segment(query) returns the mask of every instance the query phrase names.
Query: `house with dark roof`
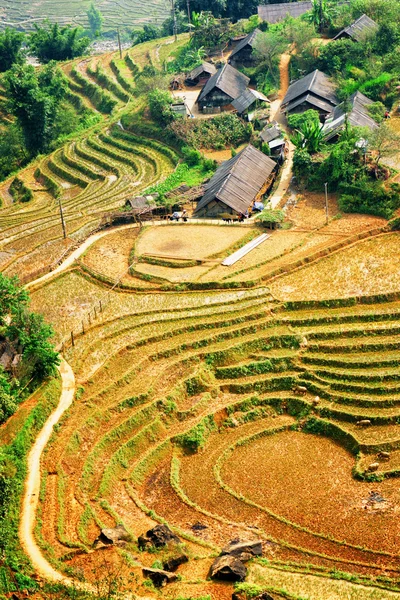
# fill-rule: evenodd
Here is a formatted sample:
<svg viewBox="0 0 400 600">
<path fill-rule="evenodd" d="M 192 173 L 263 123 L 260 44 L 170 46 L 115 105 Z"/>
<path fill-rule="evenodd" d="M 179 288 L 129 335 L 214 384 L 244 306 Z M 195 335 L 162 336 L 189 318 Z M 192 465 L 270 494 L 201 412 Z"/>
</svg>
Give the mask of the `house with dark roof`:
<svg viewBox="0 0 400 600">
<path fill-rule="evenodd" d="M 277 163 L 250 144 L 234 157 L 222 164 L 205 187 L 205 192 L 198 204 L 195 212 L 195 216 L 218 217 L 224 214 L 235 215 L 244 215 L 251 209 L 255 202 L 260 201 L 273 182 L 277 167 Z"/>
<path fill-rule="evenodd" d="M 251 115 L 256 109 L 270 103 L 270 101 L 265 95 L 258 91 L 253 89 L 247 88 L 239 97 L 235 99 L 232 103 L 233 108 L 241 115 L 246 115 L 250 121 L 252 120 Z"/>
<path fill-rule="evenodd" d="M 249 83 L 250 79 L 229 64 L 226 64 L 216 72 L 208 81 L 201 91 L 196 101 L 201 111 L 211 113 L 232 108 L 232 102 L 244 93 Z"/>
<path fill-rule="evenodd" d="M 283 160 L 286 143 L 284 136 L 284 134 L 277 123 L 275 122 L 267 125 L 263 128 L 259 135 L 260 138 L 263 143 L 268 144 L 272 156 L 277 157 L 281 160 Z"/>
<path fill-rule="evenodd" d="M 299 1 L 297 2 L 288 2 L 258 6 L 258 15 L 261 21 L 265 21 L 271 24 L 281 22 L 288 16 L 296 18 L 309 11 L 312 9 L 312 1 Z"/>
<path fill-rule="evenodd" d="M 253 65 L 254 61 L 253 50 L 255 46 L 257 38 L 261 33 L 260 29 L 256 29 L 248 35 L 242 40 L 239 42 L 232 52 L 229 58 L 229 64 L 235 67 L 239 66 L 243 66 L 248 67 Z"/>
<path fill-rule="evenodd" d="M 365 38 L 375 34 L 378 29 L 378 24 L 366 15 L 364 14 L 360 17 L 350 25 L 346 27 L 335 36 L 333 40 L 347 39 L 351 39 L 358 42 L 364 40 Z"/>
<path fill-rule="evenodd" d="M 373 102 L 359 91 L 357 91 L 350 97 L 348 102 L 338 105 L 326 119 L 324 126 L 322 130 L 326 141 L 335 141 L 341 132 L 346 127 L 346 122 L 353 127 L 366 127 L 371 130 L 377 129 L 380 125 L 369 115 L 368 108 Z"/>
<path fill-rule="evenodd" d="M 206 62 L 202 62 L 200 65 L 187 74 L 185 82 L 190 85 L 204 85 L 210 78 L 213 75 L 217 72 L 217 68 L 212 63 Z"/>
<path fill-rule="evenodd" d="M 316 70 L 291 84 L 288 89 L 282 103 L 281 110 L 287 113 L 302 113 L 309 109 L 313 109 L 319 112 L 320 116 L 324 117 L 331 112 L 339 103 L 335 91 L 335 86 L 328 76 L 319 70 Z"/>
</svg>

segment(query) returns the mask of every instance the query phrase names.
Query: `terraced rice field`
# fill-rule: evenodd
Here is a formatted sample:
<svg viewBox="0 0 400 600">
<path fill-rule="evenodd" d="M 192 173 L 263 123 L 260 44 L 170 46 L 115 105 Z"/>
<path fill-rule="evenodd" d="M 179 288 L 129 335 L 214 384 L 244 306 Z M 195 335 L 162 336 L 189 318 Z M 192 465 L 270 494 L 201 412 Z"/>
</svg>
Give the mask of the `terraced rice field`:
<svg viewBox="0 0 400 600">
<path fill-rule="evenodd" d="M 39 0 L 33 3 L 22 0 L 0 0 L 0 24 L 3 28 L 8 25 L 19 27 L 26 30 L 32 29 L 34 24 L 42 21 L 46 18 L 62 24 L 73 24 L 88 28 L 88 22 L 86 13 L 90 5 L 90 0 L 72 0 L 67 3 L 60 0 Z M 146 23 L 161 23 L 167 16 L 168 9 L 166 3 L 161 0 L 151 0 L 145 5 L 135 0 L 95 0 L 95 4 L 101 11 L 104 17 L 104 30 L 115 30 L 119 27 L 138 27 Z"/>
<path fill-rule="evenodd" d="M 273 299 L 266 287 L 246 291 L 148 294 L 116 293 L 112 310 L 64 351 L 77 376 L 79 395 L 52 441 L 44 459 L 45 484 L 42 491 L 41 513 L 48 515 L 40 530 L 41 545 L 49 558 L 84 571 L 89 580 L 99 554 L 81 555 L 81 548 L 89 548 L 101 526 L 123 523 L 135 539 L 152 525 L 164 521 L 184 540 L 192 560 L 178 569 L 182 580 L 168 587 L 168 598 L 195 590 L 221 590 L 206 580 L 212 554 L 235 537 L 264 540 L 264 560 L 249 564 L 249 581 L 261 581 L 269 570 L 287 564 L 290 571 L 303 570 L 326 577 L 334 570 L 348 572 L 373 586 L 395 587 L 399 578 L 398 521 L 395 516 L 400 504 L 397 475 L 400 464 L 400 363 L 397 351 L 400 345 L 400 305 L 397 296 L 390 301 L 372 297 L 368 303 L 345 300 L 330 308 L 322 304 L 295 303 L 284 305 Z M 82 276 L 72 273 L 33 292 L 33 305 L 53 305 L 55 288 L 69 289 L 68 279 Z M 154 555 L 138 552 L 134 542 L 121 553 L 111 549 L 108 554 L 124 564 L 132 555 L 148 566 L 154 562 Z M 197 451 L 189 451 L 184 444 L 200 435 L 201 443 Z M 383 590 L 370 588 L 367 597 L 389 598 Z M 308 389 L 302 396 L 292 390 L 296 384 Z M 381 451 L 390 452 L 388 461 L 376 458 Z M 379 469 L 369 473 L 369 464 L 379 461 Z M 136 568 L 138 590 L 144 581 Z M 371 426 L 360 427 L 357 422 L 368 419 Z"/>
</svg>

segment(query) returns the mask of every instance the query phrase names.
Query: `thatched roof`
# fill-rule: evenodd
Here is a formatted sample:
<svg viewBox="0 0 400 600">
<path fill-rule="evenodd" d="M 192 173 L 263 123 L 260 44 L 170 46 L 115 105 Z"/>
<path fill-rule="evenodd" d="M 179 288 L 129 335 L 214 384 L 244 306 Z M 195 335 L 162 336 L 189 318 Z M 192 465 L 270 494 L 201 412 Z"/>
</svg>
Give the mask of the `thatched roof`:
<svg viewBox="0 0 400 600">
<path fill-rule="evenodd" d="M 350 125 L 354 127 L 367 127 L 372 130 L 378 128 L 379 126 L 375 120 L 369 115 L 368 108 L 373 102 L 359 91 L 357 91 L 350 97 L 349 102 L 351 105 L 351 109 L 347 114 L 347 120 Z M 324 136 L 327 141 L 334 137 L 344 128 L 346 120 L 345 103 L 342 103 L 328 116 L 323 129 Z"/>
<path fill-rule="evenodd" d="M 349 37 L 356 41 L 361 41 L 367 36 L 372 34 L 376 32 L 378 28 L 378 24 L 366 15 L 364 14 L 360 17 L 350 25 L 341 31 L 333 38 L 334 40 L 345 36 Z"/>
<path fill-rule="evenodd" d="M 264 102 L 270 102 L 266 96 L 260 92 L 256 90 L 250 89 L 246 89 L 241 95 L 232 102 L 232 105 L 235 109 L 240 114 L 244 112 L 258 100 Z"/>
<path fill-rule="evenodd" d="M 335 86 L 328 76 L 318 70 L 316 70 L 291 84 L 288 89 L 281 106 L 289 111 L 305 101 L 312 103 L 317 107 L 330 111 L 332 107 L 338 105 L 338 100 L 335 93 Z"/>
<path fill-rule="evenodd" d="M 202 100 L 215 88 L 220 90 L 233 99 L 235 99 L 243 93 L 249 84 L 250 79 L 229 64 L 225 64 L 222 68 L 217 71 L 208 81 L 201 91 L 197 101 L 198 102 Z"/>
<path fill-rule="evenodd" d="M 239 42 L 237 46 L 235 47 L 230 56 L 230 59 L 240 52 L 241 50 L 247 46 L 254 47 L 255 41 L 257 37 L 261 32 L 260 30 L 256 28 L 256 29 Z"/>
<path fill-rule="evenodd" d="M 252 146 L 253 145 L 249 145 L 235 156 L 221 165 L 209 182 L 205 187 L 205 194 L 198 204 L 196 211 L 199 211 L 205 207 L 213 200 L 218 199 L 238 213 L 243 214 L 247 211 L 269 177 L 276 167 L 276 162 Z"/>
<path fill-rule="evenodd" d="M 288 2 L 268 5 L 258 6 L 258 14 L 260 19 L 269 23 L 276 23 L 284 20 L 287 16 L 298 17 L 312 9 L 312 1 L 300 1 L 298 2 Z"/>
<path fill-rule="evenodd" d="M 216 73 L 217 72 L 217 68 L 212 63 L 206 62 L 202 62 L 199 66 L 195 68 L 189 73 L 188 72 L 187 79 L 190 80 L 194 80 L 200 77 L 203 73 L 212 75 Z"/>
</svg>

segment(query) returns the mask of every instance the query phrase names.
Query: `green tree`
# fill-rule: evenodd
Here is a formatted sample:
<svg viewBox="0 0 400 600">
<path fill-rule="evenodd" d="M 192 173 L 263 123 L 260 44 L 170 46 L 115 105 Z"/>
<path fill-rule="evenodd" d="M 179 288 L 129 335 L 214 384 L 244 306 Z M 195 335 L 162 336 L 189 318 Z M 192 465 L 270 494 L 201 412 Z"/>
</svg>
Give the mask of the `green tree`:
<svg viewBox="0 0 400 600">
<path fill-rule="evenodd" d="M 16 65 L 8 71 L 4 79 L 9 103 L 10 110 L 17 119 L 23 133 L 27 149 L 33 155 L 48 150 L 50 144 L 54 137 L 54 127 L 57 117 L 60 103 L 66 93 L 68 86 L 66 78 L 61 71 L 57 68 L 55 63 L 49 63 L 38 74 L 32 65 Z"/>
<path fill-rule="evenodd" d="M 321 33 L 324 29 L 331 25 L 333 18 L 334 13 L 332 4 L 325 0 L 312 0 L 312 7 L 311 11 L 308 15 L 309 20 L 315 27 L 315 29 Z"/>
<path fill-rule="evenodd" d="M 291 138 L 292 143 L 298 148 L 305 149 L 310 154 L 314 154 L 320 150 L 323 142 L 324 137 L 320 123 L 308 122 L 304 122 Z"/>
<path fill-rule="evenodd" d="M 190 0 L 189 6 L 191 11 L 198 13 L 205 12 L 212 12 L 216 17 L 220 17 L 224 14 L 227 4 L 227 0 Z M 187 11 L 187 0 L 177 0 L 177 7 L 183 11 Z"/>
<path fill-rule="evenodd" d="M 91 34 L 92 38 L 99 37 L 101 34 L 102 26 L 104 19 L 102 14 L 98 8 L 97 8 L 93 2 L 92 2 L 87 12 L 88 21 Z"/>
<path fill-rule="evenodd" d="M 23 134 L 20 127 L 17 123 L 13 123 L 0 129 L 0 179 L 4 179 L 10 174 L 24 166 L 30 158 L 25 146 Z"/>
<path fill-rule="evenodd" d="M 24 34 L 14 29 L 7 28 L 0 35 L 0 72 L 4 72 L 11 68 L 13 65 L 17 63 L 21 64 L 24 60 L 24 53 L 22 50 L 22 45 L 25 38 Z"/>
<path fill-rule="evenodd" d="M 156 89 L 150 93 L 148 97 L 149 101 L 149 107 L 151 116 L 155 121 L 161 125 L 166 125 L 170 123 L 174 120 L 175 116 L 171 108 L 171 104 L 173 103 L 173 98 L 169 91 Z"/>
<path fill-rule="evenodd" d="M 60 27 L 58 23 L 51 24 L 47 19 L 42 26 L 34 25 L 35 31 L 30 35 L 29 42 L 29 48 L 39 59 L 43 63 L 47 63 L 54 60 L 59 61 L 72 59 L 85 54 L 91 42 L 90 37 L 81 37 L 82 29 L 78 27 L 74 28 L 69 26 Z"/>
<path fill-rule="evenodd" d="M 21 288 L 16 277 L 9 278 L 0 273 L 0 326 L 4 326 L 6 322 L 7 317 L 17 312 L 21 306 L 26 307 L 28 303 L 28 294 L 25 289 Z"/>
<path fill-rule="evenodd" d="M 210 12 L 199 12 L 201 13 L 192 12 L 192 20 L 193 32 L 191 42 L 192 46 L 198 48 L 203 47 L 211 50 L 219 47 L 227 42 L 230 34 L 229 23 L 227 19 L 218 19 Z"/>
<path fill-rule="evenodd" d="M 254 43 L 253 52 L 256 60 L 264 66 L 266 71 L 265 75 L 270 76 L 276 84 L 279 82 L 278 61 L 280 55 L 284 52 L 287 47 L 287 42 L 280 32 L 267 31 L 258 35 Z"/>
<path fill-rule="evenodd" d="M 389 124 L 385 123 L 378 128 L 373 130 L 368 133 L 368 144 L 369 150 L 372 150 L 375 161 L 376 167 L 378 167 L 379 163 L 382 158 L 389 158 L 400 152 L 400 136 L 391 128 Z"/>
</svg>

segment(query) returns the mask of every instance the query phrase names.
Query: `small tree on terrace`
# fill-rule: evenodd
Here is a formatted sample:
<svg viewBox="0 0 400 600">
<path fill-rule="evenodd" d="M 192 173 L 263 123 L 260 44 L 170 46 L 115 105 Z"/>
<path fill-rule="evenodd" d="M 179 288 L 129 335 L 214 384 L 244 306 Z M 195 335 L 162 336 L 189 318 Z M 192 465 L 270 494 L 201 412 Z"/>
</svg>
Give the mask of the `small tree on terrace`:
<svg viewBox="0 0 400 600">
<path fill-rule="evenodd" d="M 285 50 L 287 46 L 287 43 L 280 33 L 278 33 L 267 31 L 260 34 L 256 38 L 253 50 L 256 59 L 261 63 L 265 63 L 268 71 L 266 75 L 270 74 L 272 78 L 276 83 L 278 82 L 277 71 L 277 64 L 278 58 Z"/>
<path fill-rule="evenodd" d="M 12 65 L 17 63 L 21 64 L 24 60 L 24 54 L 21 49 L 24 38 L 24 34 L 15 30 L 15 29 L 6 28 L 4 32 L 0 33 L 0 72 L 6 71 L 12 67 Z"/>
<path fill-rule="evenodd" d="M 375 152 L 375 164 L 377 168 L 382 158 L 388 158 L 395 155 L 400 152 L 400 136 L 391 128 L 389 124 L 383 123 L 379 128 L 375 129 L 368 134 L 369 149 Z"/>
<path fill-rule="evenodd" d="M 42 27 L 35 24 L 35 30 L 31 35 L 29 41 L 29 46 L 32 52 L 38 57 L 41 62 L 46 63 L 53 60 L 59 61 L 72 59 L 82 55 L 87 51 L 90 41 L 90 37 L 81 37 L 82 29 L 69 26 L 61 27 L 56 23 L 52 24 L 47 19 Z"/>
<path fill-rule="evenodd" d="M 87 16 L 88 18 L 90 31 L 93 38 L 101 36 L 102 25 L 104 20 L 102 13 L 96 7 L 93 2 L 92 2 L 87 12 Z"/>
</svg>

